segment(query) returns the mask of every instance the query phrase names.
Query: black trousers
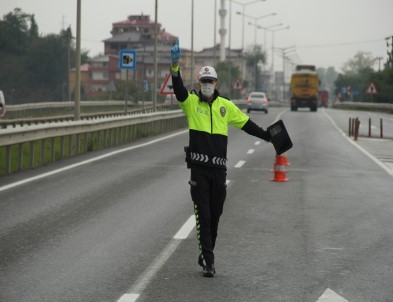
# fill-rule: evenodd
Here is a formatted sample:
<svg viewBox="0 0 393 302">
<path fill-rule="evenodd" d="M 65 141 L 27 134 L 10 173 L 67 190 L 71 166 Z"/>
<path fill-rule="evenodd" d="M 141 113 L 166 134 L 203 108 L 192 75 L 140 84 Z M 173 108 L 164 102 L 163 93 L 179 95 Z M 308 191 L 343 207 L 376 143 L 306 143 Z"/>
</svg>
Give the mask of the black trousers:
<svg viewBox="0 0 393 302">
<path fill-rule="evenodd" d="M 214 264 L 214 249 L 216 241 L 219 221 L 221 215 L 223 211 L 223 207 L 226 196 L 226 170 L 224 169 L 211 168 L 197 165 L 191 165 L 191 179 L 189 183 L 191 186 L 191 195 L 194 205 L 194 209 L 196 220 L 197 237 L 200 251 L 200 256 L 206 263 L 206 265 Z"/>
</svg>

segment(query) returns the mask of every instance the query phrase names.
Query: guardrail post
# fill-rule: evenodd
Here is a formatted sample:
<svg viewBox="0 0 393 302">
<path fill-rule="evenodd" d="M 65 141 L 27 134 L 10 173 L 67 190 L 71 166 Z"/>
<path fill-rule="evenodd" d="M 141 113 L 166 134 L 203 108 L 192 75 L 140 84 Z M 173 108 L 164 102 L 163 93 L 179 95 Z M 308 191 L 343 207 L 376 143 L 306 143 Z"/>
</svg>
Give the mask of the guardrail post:
<svg viewBox="0 0 393 302">
<path fill-rule="evenodd" d="M 62 136 L 60 142 L 60 159 L 63 159 L 64 155 L 64 142 L 65 138 L 66 137 Z"/>
<path fill-rule="evenodd" d="M 349 118 L 348 132 L 348 136 L 351 137 L 352 133 L 352 118 Z"/>
<path fill-rule="evenodd" d="M 69 135 L 68 138 L 68 143 L 69 141 L 68 148 L 68 157 L 71 157 L 72 155 L 73 138 L 73 135 Z"/>
<path fill-rule="evenodd" d="M 55 162 L 55 138 L 51 138 L 51 162 Z"/>
<path fill-rule="evenodd" d="M 35 155 L 34 148 L 34 141 L 30 141 L 29 146 L 30 152 L 30 156 L 29 154 L 30 158 L 29 167 L 30 169 L 34 167 L 34 159 Z"/>
<path fill-rule="evenodd" d="M 354 137 L 355 133 L 355 118 L 352 118 L 352 134 Z"/>
<path fill-rule="evenodd" d="M 9 144 L 7 147 L 6 145 L 6 150 L 5 167 L 5 174 L 8 175 L 11 173 L 11 147 Z"/>
<path fill-rule="evenodd" d="M 85 145 L 83 151 L 86 152 L 88 151 L 88 144 L 89 146 L 88 139 L 88 133 L 87 131 L 84 135 L 84 141 Z"/>
<path fill-rule="evenodd" d="M 355 122 L 355 135 L 354 140 L 356 141 L 358 138 L 359 132 L 360 122 L 358 118 L 359 117 L 356 117 Z"/>
<path fill-rule="evenodd" d="M 45 162 L 45 139 L 41 139 L 41 151 L 40 166 L 43 166 Z"/>
<path fill-rule="evenodd" d="M 380 138 L 383 138 L 383 120 L 381 117 L 380 122 Z"/>
<path fill-rule="evenodd" d="M 19 171 L 22 171 L 23 169 L 23 145 L 24 144 L 20 143 L 18 145 L 18 167 Z"/>
<path fill-rule="evenodd" d="M 369 118 L 368 129 L 368 137 L 371 137 L 371 118 Z"/>
<path fill-rule="evenodd" d="M 80 134 L 77 134 L 76 137 L 76 154 L 79 154 L 80 152 Z"/>
</svg>

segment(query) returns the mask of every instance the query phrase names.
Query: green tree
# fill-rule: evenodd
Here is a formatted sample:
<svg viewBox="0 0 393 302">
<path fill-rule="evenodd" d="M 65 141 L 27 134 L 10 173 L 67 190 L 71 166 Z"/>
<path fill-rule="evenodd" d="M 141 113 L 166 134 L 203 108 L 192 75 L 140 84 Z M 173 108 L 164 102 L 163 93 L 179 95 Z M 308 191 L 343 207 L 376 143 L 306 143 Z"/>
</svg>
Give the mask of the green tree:
<svg viewBox="0 0 393 302">
<path fill-rule="evenodd" d="M 351 59 L 346 62 L 342 67 L 343 73 L 346 75 L 358 75 L 361 71 L 368 70 L 372 70 L 375 60 L 370 52 L 364 52 L 360 51 L 355 54 L 354 58 Z"/>
<path fill-rule="evenodd" d="M 337 95 L 341 93 L 341 100 L 366 101 L 370 101 L 371 97 L 365 92 L 372 81 L 376 86 L 378 93 L 377 95 L 373 97 L 373 101 L 378 102 L 382 102 L 393 103 L 393 69 L 386 66 L 383 71 L 374 71 L 373 66 L 375 62 L 375 58 L 372 57 L 370 53 L 358 52 L 353 59 L 348 60 L 344 65 L 342 69 L 343 73 L 338 76 L 335 82 L 336 89 L 335 92 Z M 348 88 L 350 85 L 353 95 L 347 93 L 343 94 L 341 92 L 342 87 Z"/>
<path fill-rule="evenodd" d="M 67 82 L 67 73 L 68 69 L 67 62 L 67 52 L 66 41 L 61 36 L 52 34 L 33 41 L 27 52 L 25 64 L 28 72 L 31 87 L 36 91 L 35 94 L 37 98 L 48 100 L 62 100 L 63 87 Z"/>
<path fill-rule="evenodd" d="M 231 61 L 225 61 L 217 63 L 216 68 L 219 78 L 219 88 L 220 92 L 228 96 L 228 97 L 232 97 L 232 90 L 231 88 L 234 81 L 240 77 L 240 72 L 238 67 L 234 65 Z"/>
<path fill-rule="evenodd" d="M 374 98 L 376 102 L 387 103 L 392 103 L 393 105 L 393 68 L 388 67 L 383 70 L 375 73 L 372 75 L 372 79 L 374 82 L 376 86 L 378 93 Z"/>
<path fill-rule="evenodd" d="M 266 55 L 264 51 L 263 53 L 261 46 L 257 45 L 256 45 L 251 48 L 249 48 L 248 52 L 246 54 L 246 64 L 248 68 L 248 69 L 251 73 L 253 75 L 254 91 L 259 91 L 261 86 L 261 75 L 258 66 L 261 63 L 265 64 L 266 60 Z"/>
<path fill-rule="evenodd" d="M 15 96 L 19 96 L 29 95 L 28 76 L 25 71 L 24 60 L 27 50 L 30 44 L 34 39 L 38 39 L 38 26 L 33 15 L 25 14 L 20 8 L 16 8 L 11 12 L 6 14 L 0 22 L 0 64 L 1 68 L 0 73 L 0 79 L 1 87 L 6 97 L 10 102 L 15 103 Z"/>
<path fill-rule="evenodd" d="M 14 11 L 9 13 L 5 15 L 3 20 L 0 21 L 0 52 L 14 53 L 19 55 L 24 54 L 28 46 L 32 39 L 38 37 L 38 27 L 34 19 L 34 15 L 30 15 L 25 13 L 19 8 L 15 8 Z"/>
<path fill-rule="evenodd" d="M 39 36 L 38 31 L 38 25 L 33 14 L 28 14 L 16 7 L 13 11 L 5 15 L 0 21 L 0 78 L 1 88 L 9 101 L 12 95 L 12 104 L 19 103 L 41 101 L 50 101 L 63 100 L 67 86 L 69 68 L 75 67 L 75 56 L 76 52 L 71 30 L 70 28 L 57 34 L 52 34 L 45 36 Z M 83 64 L 89 61 L 88 51 L 81 50 L 81 63 Z"/>
</svg>

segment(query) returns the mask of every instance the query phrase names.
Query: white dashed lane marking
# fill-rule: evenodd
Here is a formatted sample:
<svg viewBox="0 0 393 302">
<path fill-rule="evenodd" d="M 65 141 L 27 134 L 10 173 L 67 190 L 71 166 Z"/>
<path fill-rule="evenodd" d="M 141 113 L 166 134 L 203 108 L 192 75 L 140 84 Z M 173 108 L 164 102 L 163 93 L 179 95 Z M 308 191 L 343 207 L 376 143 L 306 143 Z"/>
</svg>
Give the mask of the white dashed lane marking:
<svg viewBox="0 0 393 302">
<path fill-rule="evenodd" d="M 233 167 L 237 168 L 241 168 L 245 163 L 245 161 L 243 160 L 241 160 Z"/>
</svg>

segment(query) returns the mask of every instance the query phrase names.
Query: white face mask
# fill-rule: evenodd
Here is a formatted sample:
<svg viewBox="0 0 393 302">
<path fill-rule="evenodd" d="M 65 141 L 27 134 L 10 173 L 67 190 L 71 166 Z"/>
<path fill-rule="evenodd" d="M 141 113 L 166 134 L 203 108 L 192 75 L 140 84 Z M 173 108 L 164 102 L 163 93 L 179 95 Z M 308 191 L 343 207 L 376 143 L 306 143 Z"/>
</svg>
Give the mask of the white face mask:
<svg viewBox="0 0 393 302">
<path fill-rule="evenodd" d="M 207 83 L 200 83 L 201 89 L 201 91 L 202 95 L 208 98 L 212 96 L 214 92 L 215 88 L 215 84 Z"/>
</svg>

